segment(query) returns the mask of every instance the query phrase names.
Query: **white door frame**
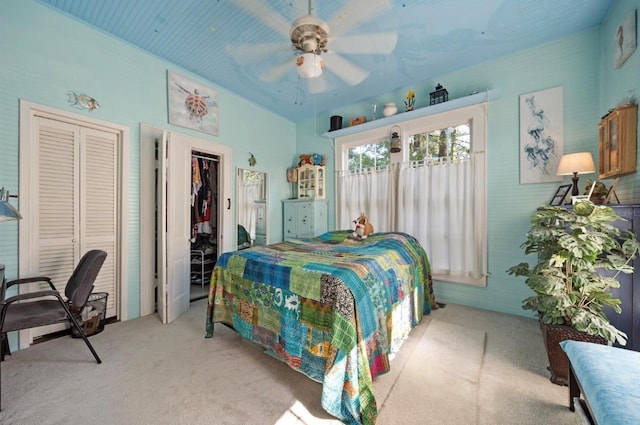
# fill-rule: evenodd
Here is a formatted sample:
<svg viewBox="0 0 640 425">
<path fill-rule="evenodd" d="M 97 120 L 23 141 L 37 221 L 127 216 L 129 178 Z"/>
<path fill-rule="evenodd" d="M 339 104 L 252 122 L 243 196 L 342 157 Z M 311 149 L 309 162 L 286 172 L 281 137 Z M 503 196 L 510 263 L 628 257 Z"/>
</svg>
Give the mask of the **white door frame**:
<svg viewBox="0 0 640 425">
<path fill-rule="evenodd" d="M 119 258 L 116 259 L 117 268 L 116 285 L 117 296 L 116 309 L 117 318 L 121 320 L 128 320 L 128 281 L 126 277 L 128 273 L 128 202 L 127 198 L 129 191 L 129 149 L 130 133 L 128 127 L 43 105 L 20 99 L 20 133 L 19 178 L 20 210 L 30 212 L 32 200 L 30 195 L 35 193 L 35 183 L 30 168 L 30 158 L 34 154 L 31 150 L 34 125 L 34 117 L 39 116 L 83 126 L 117 133 L 120 142 L 117 174 L 119 179 L 118 186 L 121 196 L 117 204 L 117 209 L 119 226 L 117 230 Z M 23 219 L 19 221 L 19 260 L 18 277 L 28 277 L 37 273 L 32 241 L 33 235 L 29 214 L 23 214 Z M 30 330 L 19 331 L 19 349 L 27 348 L 33 341 Z"/>
<path fill-rule="evenodd" d="M 155 162 L 155 140 L 163 140 L 171 134 L 173 143 L 179 143 L 189 155 L 193 150 L 219 157 L 220 171 L 218 212 L 218 221 L 221 225 L 218 229 L 218 256 L 223 252 L 234 250 L 233 218 L 231 214 L 232 147 L 180 133 L 165 130 L 143 123 L 140 127 L 140 161 L 141 165 L 140 188 L 140 304 L 141 316 L 153 314 L 155 310 L 155 290 L 157 283 L 154 275 L 155 261 L 155 190 Z M 185 223 L 185 229 L 190 228 L 190 223 Z M 158 259 L 159 264 L 163 264 L 162 259 Z"/>
</svg>

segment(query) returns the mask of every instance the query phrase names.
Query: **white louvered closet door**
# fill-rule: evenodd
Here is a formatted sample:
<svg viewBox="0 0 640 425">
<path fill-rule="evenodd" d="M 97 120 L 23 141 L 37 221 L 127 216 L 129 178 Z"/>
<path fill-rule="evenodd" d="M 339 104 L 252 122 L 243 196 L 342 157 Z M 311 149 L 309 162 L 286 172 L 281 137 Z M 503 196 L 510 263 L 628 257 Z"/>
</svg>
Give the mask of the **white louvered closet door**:
<svg viewBox="0 0 640 425">
<path fill-rule="evenodd" d="M 116 315 L 117 213 L 117 135 L 109 132 L 83 127 L 38 116 L 36 120 L 37 138 L 35 149 L 37 164 L 33 181 L 38 194 L 33 205 L 37 211 L 35 223 L 37 231 L 33 232 L 34 252 L 37 252 L 38 274 L 51 277 L 57 289 L 62 292 L 75 266 L 83 254 L 92 249 L 103 249 L 108 255 L 95 283 L 94 292 L 108 292 L 107 318 Z"/>
<path fill-rule="evenodd" d="M 107 257 L 94 284 L 94 292 L 109 292 L 107 307 L 107 317 L 115 316 L 116 287 L 117 225 L 117 196 L 116 192 L 117 182 L 117 152 L 118 140 L 115 134 L 88 128 L 81 128 L 80 135 L 80 212 L 80 234 L 81 252 L 84 253 L 92 249 L 100 249 L 107 252 Z"/>
</svg>

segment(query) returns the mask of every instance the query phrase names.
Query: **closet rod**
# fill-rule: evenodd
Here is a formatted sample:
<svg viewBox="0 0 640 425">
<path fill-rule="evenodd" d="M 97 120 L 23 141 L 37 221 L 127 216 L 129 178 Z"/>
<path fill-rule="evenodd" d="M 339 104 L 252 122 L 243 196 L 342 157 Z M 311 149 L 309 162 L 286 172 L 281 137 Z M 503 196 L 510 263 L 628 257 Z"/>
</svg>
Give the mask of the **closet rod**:
<svg viewBox="0 0 640 425">
<path fill-rule="evenodd" d="M 206 160 L 218 162 L 219 160 L 218 158 L 211 156 L 212 157 L 199 155 L 195 154 L 191 154 L 192 158 L 198 158 Z"/>
</svg>

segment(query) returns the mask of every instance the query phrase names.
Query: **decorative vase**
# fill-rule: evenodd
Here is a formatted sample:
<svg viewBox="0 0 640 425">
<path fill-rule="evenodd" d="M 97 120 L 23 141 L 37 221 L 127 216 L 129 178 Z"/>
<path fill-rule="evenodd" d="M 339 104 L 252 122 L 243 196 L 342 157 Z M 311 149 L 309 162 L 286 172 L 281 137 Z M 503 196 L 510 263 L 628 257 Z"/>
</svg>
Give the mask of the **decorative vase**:
<svg viewBox="0 0 640 425">
<path fill-rule="evenodd" d="M 383 112 L 382 112 L 385 117 L 388 117 L 396 114 L 398 109 L 395 103 L 391 102 L 392 103 L 387 103 L 384 105 Z"/>
</svg>

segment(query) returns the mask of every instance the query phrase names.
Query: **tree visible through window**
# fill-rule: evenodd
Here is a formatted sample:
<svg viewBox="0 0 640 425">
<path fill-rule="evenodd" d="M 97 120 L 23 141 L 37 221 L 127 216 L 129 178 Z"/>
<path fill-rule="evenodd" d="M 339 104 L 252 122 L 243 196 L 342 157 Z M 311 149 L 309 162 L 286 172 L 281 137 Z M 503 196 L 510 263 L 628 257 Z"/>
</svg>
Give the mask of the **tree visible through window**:
<svg viewBox="0 0 640 425">
<path fill-rule="evenodd" d="M 410 161 L 434 161 L 456 163 L 470 159 L 471 146 L 470 137 L 470 129 L 469 124 L 461 124 L 454 127 L 449 127 L 428 132 L 411 135 L 408 140 Z"/>
<path fill-rule="evenodd" d="M 390 145 L 388 139 L 377 143 L 361 145 L 348 149 L 348 170 L 351 171 L 388 166 L 391 162 L 390 155 Z"/>
</svg>

